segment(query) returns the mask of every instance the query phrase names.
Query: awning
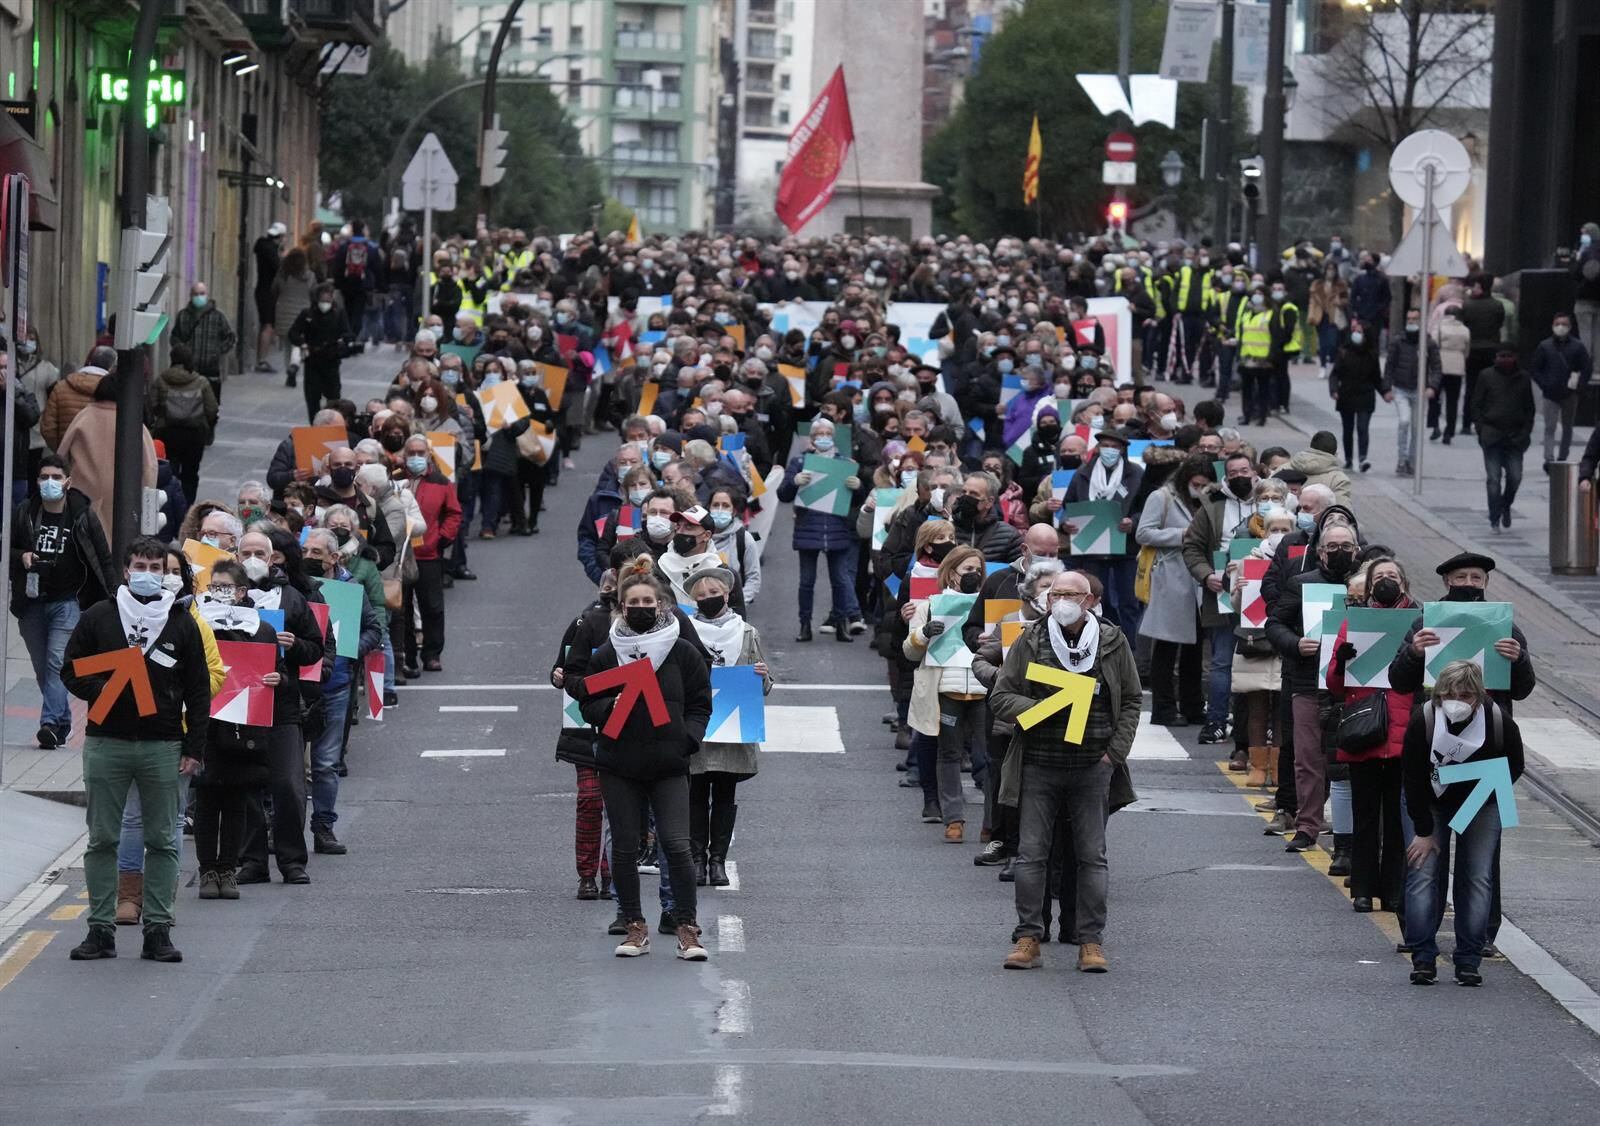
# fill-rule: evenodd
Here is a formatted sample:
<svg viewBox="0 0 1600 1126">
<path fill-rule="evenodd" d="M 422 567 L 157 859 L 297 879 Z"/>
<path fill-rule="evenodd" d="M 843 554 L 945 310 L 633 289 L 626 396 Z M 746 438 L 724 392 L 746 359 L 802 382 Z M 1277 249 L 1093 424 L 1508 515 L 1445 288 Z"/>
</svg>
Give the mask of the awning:
<svg viewBox="0 0 1600 1126">
<path fill-rule="evenodd" d="M 0 175 L 20 173 L 28 177 L 30 189 L 30 230 L 56 230 L 59 226 L 59 205 L 50 173 L 50 165 L 43 148 L 7 114 L 0 114 Z"/>
</svg>

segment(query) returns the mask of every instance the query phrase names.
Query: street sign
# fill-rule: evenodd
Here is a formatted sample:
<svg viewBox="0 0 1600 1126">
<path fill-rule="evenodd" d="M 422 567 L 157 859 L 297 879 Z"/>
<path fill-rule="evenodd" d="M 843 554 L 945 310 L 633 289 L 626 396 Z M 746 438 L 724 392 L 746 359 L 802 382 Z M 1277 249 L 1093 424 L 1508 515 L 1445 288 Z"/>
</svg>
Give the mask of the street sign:
<svg viewBox="0 0 1600 1126">
<path fill-rule="evenodd" d="M 1136 140 L 1131 134 L 1124 132 L 1116 132 L 1107 137 L 1105 145 L 1105 154 L 1108 162 L 1130 162 L 1135 160 L 1137 151 Z"/>
<path fill-rule="evenodd" d="M 1137 164 L 1130 161 L 1105 160 L 1103 164 L 1103 183 L 1107 185 L 1115 185 L 1122 186 L 1137 184 Z"/>
<path fill-rule="evenodd" d="M 402 181 L 402 206 L 409 210 L 430 209 L 448 211 L 456 207 L 455 189 L 459 178 L 436 135 L 430 132 L 423 139 L 404 173 Z"/>
<path fill-rule="evenodd" d="M 1436 209 L 1430 213 L 1419 211 L 1411 226 L 1393 253 L 1386 271 L 1393 276 L 1421 275 L 1424 271 L 1424 242 L 1430 239 L 1428 272 L 1430 276 L 1463 277 L 1469 272 L 1467 261 L 1460 253 L 1450 232 Z"/>
</svg>

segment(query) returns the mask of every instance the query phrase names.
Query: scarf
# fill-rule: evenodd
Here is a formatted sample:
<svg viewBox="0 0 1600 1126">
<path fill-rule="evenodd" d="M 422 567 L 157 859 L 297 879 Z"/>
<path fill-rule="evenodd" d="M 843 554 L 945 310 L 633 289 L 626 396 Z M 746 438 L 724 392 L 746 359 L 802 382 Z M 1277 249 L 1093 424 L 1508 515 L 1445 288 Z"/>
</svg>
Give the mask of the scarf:
<svg viewBox="0 0 1600 1126">
<path fill-rule="evenodd" d="M 202 597 L 198 603 L 201 616 L 214 630 L 239 631 L 253 636 L 258 630 L 261 621 L 256 608 L 248 604 L 236 604 Z"/>
<path fill-rule="evenodd" d="M 724 566 L 721 556 L 713 549 L 693 556 L 682 556 L 674 550 L 669 550 L 662 553 L 657 560 L 657 566 L 669 579 L 675 599 L 681 603 L 690 601 L 687 593 L 683 586 L 683 580 L 693 571 L 704 566 Z"/>
<path fill-rule="evenodd" d="M 1050 643 L 1057 658 L 1067 671 L 1088 675 L 1092 672 L 1097 657 L 1100 634 L 1099 620 L 1095 614 L 1086 612 L 1083 630 L 1078 639 L 1075 648 L 1067 639 L 1062 628 L 1051 614 L 1047 619 L 1047 631 Z"/>
<path fill-rule="evenodd" d="M 1464 761 L 1483 747 L 1487 737 L 1486 722 L 1487 705 L 1480 705 L 1460 733 L 1451 733 L 1447 721 L 1436 703 L 1430 701 L 1426 706 L 1433 709 L 1435 719 L 1433 736 L 1430 750 L 1431 772 L 1431 784 L 1435 796 L 1442 796 L 1447 786 L 1439 780 L 1438 767 Z"/>
<path fill-rule="evenodd" d="M 938 564 L 927 564 L 918 559 L 913 562 L 908 575 L 909 578 L 936 578 L 939 570 Z"/>
<path fill-rule="evenodd" d="M 737 664 L 742 653 L 745 622 L 741 616 L 730 610 L 725 610 L 722 616 L 711 622 L 697 615 L 690 620 L 700 641 L 713 656 L 713 666 L 725 666 Z"/>
<path fill-rule="evenodd" d="M 1126 490 L 1123 482 L 1127 461 L 1126 456 L 1117 461 L 1114 479 L 1110 476 L 1103 461 L 1096 457 L 1090 477 L 1089 500 L 1102 500 L 1111 499 L 1125 494 Z"/>
<path fill-rule="evenodd" d="M 116 599 L 124 634 L 130 647 L 137 646 L 147 654 L 164 629 L 175 600 L 173 593 L 165 590 L 150 602 L 141 602 L 125 585 L 118 588 Z"/>
<path fill-rule="evenodd" d="M 252 589 L 247 593 L 254 608 L 272 610 L 281 609 L 281 602 L 282 588 L 276 585 L 265 589 Z"/>
<path fill-rule="evenodd" d="M 658 670 L 679 638 L 679 625 L 675 616 L 668 616 L 665 621 L 644 634 L 638 634 L 629 629 L 621 619 L 614 620 L 611 626 L 609 638 L 617 654 L 620 665 L 647 658 L 654 669 Z"/>
</svg>

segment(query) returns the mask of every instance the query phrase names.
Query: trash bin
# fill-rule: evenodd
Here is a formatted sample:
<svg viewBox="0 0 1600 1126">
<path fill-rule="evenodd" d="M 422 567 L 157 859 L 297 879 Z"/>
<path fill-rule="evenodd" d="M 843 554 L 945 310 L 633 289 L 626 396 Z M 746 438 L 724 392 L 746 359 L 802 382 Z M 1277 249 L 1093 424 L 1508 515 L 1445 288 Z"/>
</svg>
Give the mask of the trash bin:
<svg viewBox="0 0 1600 1126">
<path fill-rule="evenodd" d="M 1564 575 L 1595 575 L 1600 557 L 1600 539 L 1596 525 L 1596 493 L 1594 489 L 1579 490 L 1579 465 L 1575 462 L 1554 462 L 1551 467 L 1550 488 L 1550 569 L 1552 573 Z"/>
</svg>

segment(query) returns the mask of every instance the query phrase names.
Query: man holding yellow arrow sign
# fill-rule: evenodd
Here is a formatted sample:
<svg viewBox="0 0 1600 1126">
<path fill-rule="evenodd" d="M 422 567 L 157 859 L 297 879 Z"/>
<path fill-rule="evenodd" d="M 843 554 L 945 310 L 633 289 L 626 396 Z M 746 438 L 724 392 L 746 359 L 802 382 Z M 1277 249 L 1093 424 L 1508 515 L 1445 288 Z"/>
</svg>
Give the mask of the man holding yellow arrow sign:
<svg viewBox="0 0 1600 1126">
<path fill-rule="evenodd" d="M 1015 869 L 1015 893 L 1019 920 L 1005 968 L 1026 969 L 1039 967 L 1046 869 L 1060 813 L 1069 820 L 1076 885 L 1072 932 L 1061 937 L 1079 944 L 1078 967 L 1083 972 L 1105 972 L 1109 966 L 1102 947 L 1108 882 L 1104 829 L 1109 812 L 1134 800 L 1126 763 L 1139 722 L 1141 688 L 1131 644 L 1117 627 L 1100 620 L 1090 579 L 1084 572 L 1068 571 L 1055 576 L 1048 594 L 1048 614 L 1028 626 L 1012 646 L 989 698 L 995 719 L 1019 725 L 1002 770 L 1000 803 L 1018 806 L 1019 843 Z"/>
</svg>

